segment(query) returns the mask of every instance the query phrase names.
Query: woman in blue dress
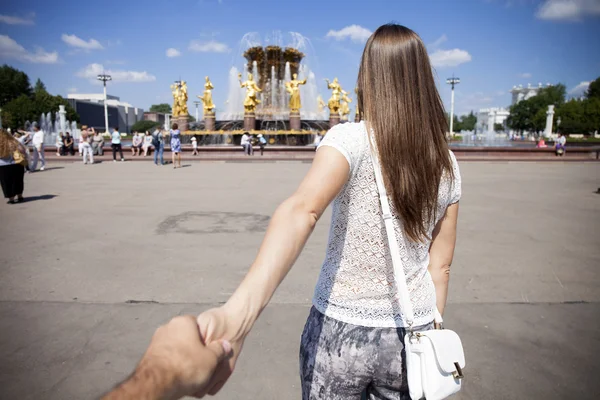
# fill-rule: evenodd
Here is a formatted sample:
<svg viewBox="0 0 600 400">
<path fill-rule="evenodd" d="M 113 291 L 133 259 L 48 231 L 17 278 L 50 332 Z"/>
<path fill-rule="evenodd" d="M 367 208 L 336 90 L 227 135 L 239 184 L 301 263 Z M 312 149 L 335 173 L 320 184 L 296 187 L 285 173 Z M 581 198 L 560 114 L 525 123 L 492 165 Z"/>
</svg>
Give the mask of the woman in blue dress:
<svg viewBox="0 0 600 400">
<path fill-rule="evenodd" d="M 174 168 L 181 167 L 181 145 L 180 132 L 178 128 L 178 123 L 173 123 L 170 131 L 171 139 L 171 144 L 172 160 Z M 178 163 L 175 162 L 176 156 Z"/>
</svg>

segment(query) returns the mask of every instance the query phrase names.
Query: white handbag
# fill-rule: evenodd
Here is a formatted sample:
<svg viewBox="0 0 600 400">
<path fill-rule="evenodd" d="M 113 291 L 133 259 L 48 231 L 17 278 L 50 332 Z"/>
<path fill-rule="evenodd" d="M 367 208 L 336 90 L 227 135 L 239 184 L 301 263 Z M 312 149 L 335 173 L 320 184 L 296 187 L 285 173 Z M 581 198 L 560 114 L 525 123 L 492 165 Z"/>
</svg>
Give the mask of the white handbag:
<svg viewBox="0 0 600 400">
<path fill-rule="evenodd" d="M 408 386 L 411 399 L 416 400 L 424 399 L 433 400 L 443 399 L 457 392 L 461 389 L 465 359 L 461 340 L 455 332 L 445 329 L 435 329 L 418 332 L 413 331 L 414 316 L 406 280 L 393 223 L 393 219 L 376 151 L 372 148 L 371 155 L 381 206 L 399 297 L 400 307 L 408 324 L 408 332 L 404 337 Z M 436 307 L 435 314 L 435 321 L 441 328 L 442 318 Z"/>
</svg>

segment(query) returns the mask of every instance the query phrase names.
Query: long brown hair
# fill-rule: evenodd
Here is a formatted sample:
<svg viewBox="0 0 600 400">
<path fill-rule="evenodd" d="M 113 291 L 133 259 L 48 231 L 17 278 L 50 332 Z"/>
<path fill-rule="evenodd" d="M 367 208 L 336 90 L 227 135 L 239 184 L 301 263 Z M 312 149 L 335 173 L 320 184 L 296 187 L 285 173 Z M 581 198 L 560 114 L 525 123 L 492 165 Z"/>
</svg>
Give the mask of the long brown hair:
<svg viewBox="0 0 600 400">
<path fill-rule="evenodd" d="M 13 155 L 16 150 L 20 150 L 19 148 L 19 144 L 18 140 L 9 133 L 3 129 L 0 129 L 0 158 L 5 158 Z"/>
<path fill-rule="evenodd" d="M 385 184 L 396 212 L 402 221 L 405 233 L 412 241 L 424 241 L 429 236 L 428 225 L 435 220 L 439 186 L 444 170 L 452 175 L 452 163 L 445 135 L 447 125 L 443 104 L 437 90 L 426 48 L 419 36 L 413 31 L 401 25 L 389 24 L 378 28 L 367 41 L 362 57 L 358 78 L 358 103 L 368 127 L 374 134 Z"/>
</svg>

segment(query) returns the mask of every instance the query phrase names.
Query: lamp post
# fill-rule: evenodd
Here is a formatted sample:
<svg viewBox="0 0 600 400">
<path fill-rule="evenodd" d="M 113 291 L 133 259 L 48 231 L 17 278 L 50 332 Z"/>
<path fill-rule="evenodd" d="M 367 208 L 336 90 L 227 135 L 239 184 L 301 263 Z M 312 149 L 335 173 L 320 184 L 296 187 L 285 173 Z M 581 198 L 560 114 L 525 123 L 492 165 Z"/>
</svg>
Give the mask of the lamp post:
<svg viewBox="0 0 600 400">
<path fill-rule="evenodd" d="M 106 82 L 112 80 L 112 76 L 105 74 L 101 74 L 97 76 L 97 79 L 103 82 L 104 90 L 104 107 L 105 127 L 106 133 L 109 133 L 108 117 L 107 102 L 107 95 Z"/>
<path fill-rule="evenodd" d="M 447 78 L 446 83 L 451 85 L 451 102 L 450 123 L 450 135 L 452 138 L 453 132 L 453 127 L 454 105 L 454 89 L 455 85 L 460 83 L 460 79 L 456 77 L 455 78 L 453 74 L 452 78 Z"/>
<path fill-rule="evenodd" d="M 195 113 L 195 117 L 197 123 L 199 120 L 199 106 L 201 103 L 201 101 L 194 101 L 193 103 L 195 104 L 196 108 Z"/>
</svg>

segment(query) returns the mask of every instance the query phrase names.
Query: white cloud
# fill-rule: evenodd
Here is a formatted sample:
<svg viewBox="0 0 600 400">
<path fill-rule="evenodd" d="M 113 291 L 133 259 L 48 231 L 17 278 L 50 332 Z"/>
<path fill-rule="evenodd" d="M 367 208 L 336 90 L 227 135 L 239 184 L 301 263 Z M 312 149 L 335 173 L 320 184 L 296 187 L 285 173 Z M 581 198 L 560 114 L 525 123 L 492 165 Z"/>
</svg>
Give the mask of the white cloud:
<svg viewBox="0 0 600 400">
<path fill-rule="evenodd" d="M 600 16 L 600 1 L 596 0 L 545 0 L 538 9 L 536 13 L 536 18 L 547 20 L 558 20 L 575 21 L 580 20 L 584 17 L 589 16 Z"/>
<path fill-rule="evenodd" d="M 67 91 L 69 93 L 75 93 L 79 90 L 75 87 L 70 87 L 72 88 L 68 88 Z"/>
<path fill-rule="evenodd" d="M 29 52 L 22 46 L 8 36 L 4 35 L 0 35 L 0 59 L 15 59 L 24 62 L 49 64 L 59 63 L 58 52 L 47 52 L 43 49 L 39 47 L 33 52 Z"/>
<path fill-rule="evenodd" d="M 533 74 L 525 72 L 527 73 L 522 73 L 518 74 L 518 77 L 525 79 L 528 79 L 532 77 L 532 75 Z"/>
<path fill-rule="evenodd" d="M 432 49 L 436 49 L 442 44 L 448 40 L 447 36 L 444 34 L 441 36 L 428 46 Z"/>
<path fill-rule="evenodd" d="M 88 42 L 80 38 L 75 35 L 62 34 L 61 38 L 63 42 L 70 46 L 87 51 L 92 50 L 105 49 L 97 40 L 91 38 Z"/>
<path fill-rule="evenodd" d="M 472 56 L 466 51 L 461 49 L 453 49 L 449 50 L 435 50 L 430 56 L 431 63 L 435 67 L 454 67 L 472 60 Z"/>
<path fill-rule="evenodd" d="M 100 64 L 94 63 L 86 66 L 77 73 L 77 76 L 88 79 L 92 83 L 100 83 L 97 79 L 97 75 L 102 74 L 106 74 L 111 75 L 113 82 L 135 82 L 135 83 L 156 81 L 156 77 L 145 71 L 139 71 L 117 70 L 106 69 Z"/>
<path fill-rule="evenodd" d="M 575 97 L 583 96 L 587 90 L 591 82 L 587 81 L 582 81 L 584 82 L 581 82 L 576 86 L 573 89 L 569 90 L 569 94 Z"/>
<path fill-rule="evenodd" d="M 195 52 L 208 52 L 225 53 L 230 51 L 230 48 L 224 43 L 219 42 L 214 40 L 205 41 L 194 40 L 190 42 L 188 49 Z"/>
<path fill-rule="evenodd" d="M 166 50 L 166 56 L 171 58 L 172 57 L 177 57 L 181 55 L 181 52 L 178 50 L 174 48 L 170 48 Z"/>
<path fill-rule="evenodd" d="M 362 27 L 358 25 L 351 25 L 341 29 L 337 31 L 331 29 L 326 35 L 326 37 L 330 37 L 339 40 L 350 39 L 355 42 L 360 43 L 364 43 L 370 37 L 372 33 L 369 29 Z"/>
<path fill-rule="evenodd" d="M 0 23 L 5 23 L 11 25 L 34 25 L 34 23 L 35 13 L 31 13 L 24 17 L 11 16 L 2 14 L 0 14 Z"/>
</svg>

